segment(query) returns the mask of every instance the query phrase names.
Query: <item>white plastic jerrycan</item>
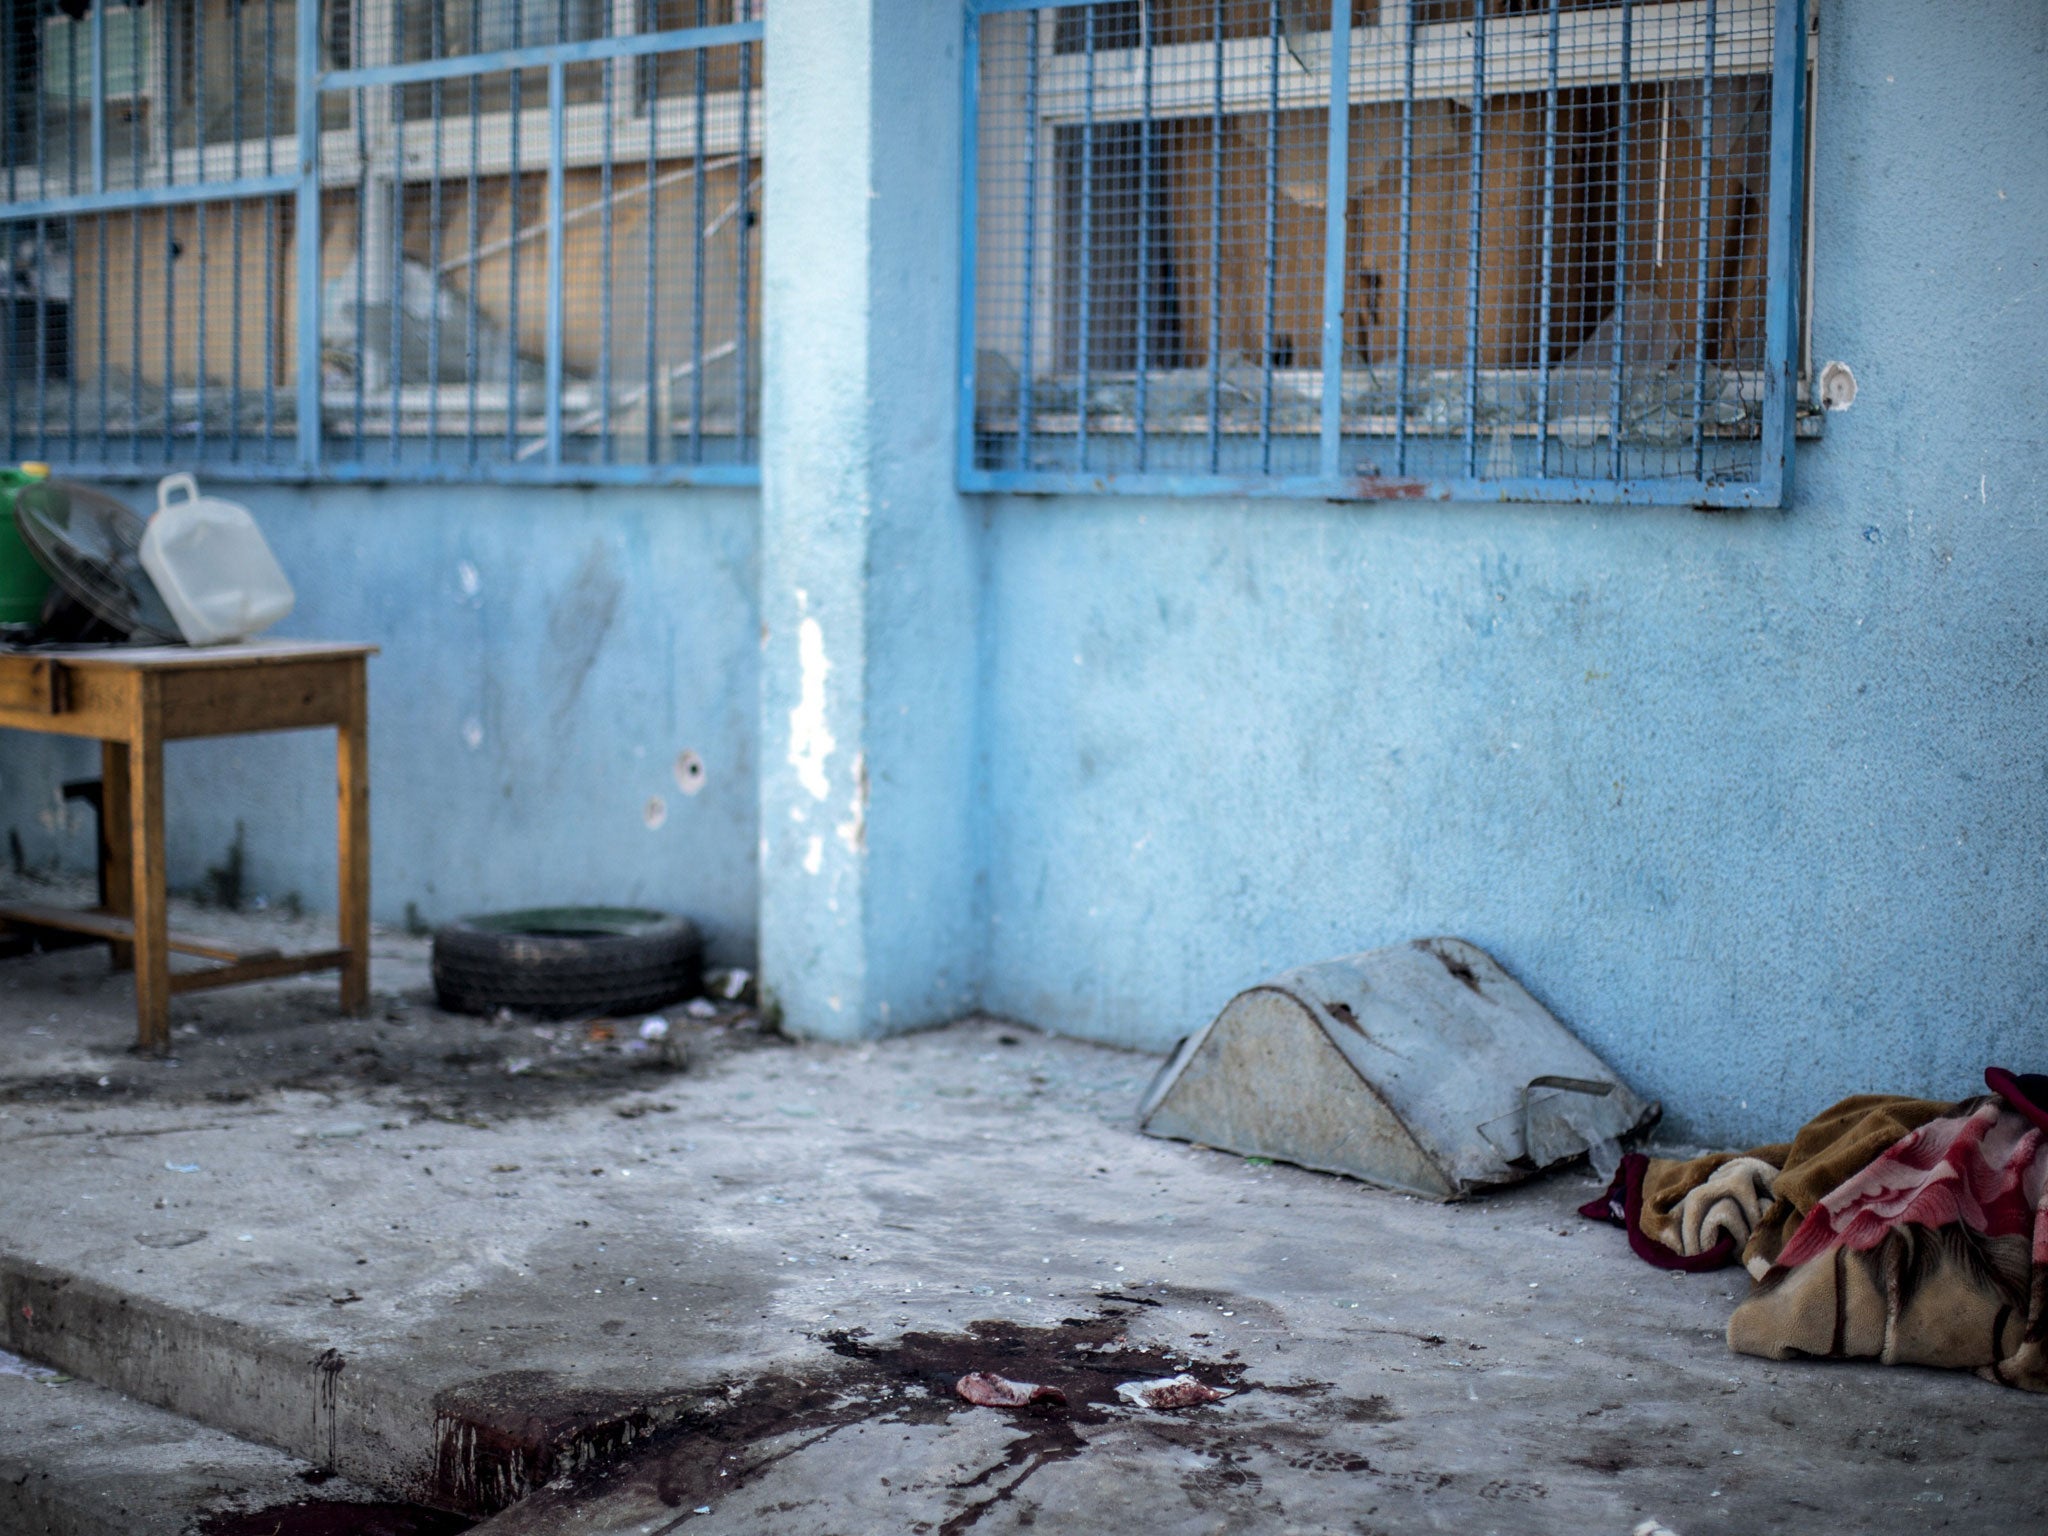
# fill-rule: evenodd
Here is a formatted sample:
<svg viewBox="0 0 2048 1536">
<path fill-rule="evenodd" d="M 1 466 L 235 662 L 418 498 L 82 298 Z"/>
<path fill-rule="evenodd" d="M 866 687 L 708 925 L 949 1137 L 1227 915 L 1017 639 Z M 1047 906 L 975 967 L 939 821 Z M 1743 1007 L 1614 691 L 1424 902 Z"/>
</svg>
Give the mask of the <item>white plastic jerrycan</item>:
<svg viewBox="0 0 2048 1536">
<path fill-rule="evenodd" d="M 178 472 L 159 481 L 157 511 L 147 520 L 139 555 L 188 644 L 207 645 L 245 639 L 273 625 L 291 612 L 296 596 L 248 510 L 239 504 L 201 495 L 192 474 Z"/>
</svg>

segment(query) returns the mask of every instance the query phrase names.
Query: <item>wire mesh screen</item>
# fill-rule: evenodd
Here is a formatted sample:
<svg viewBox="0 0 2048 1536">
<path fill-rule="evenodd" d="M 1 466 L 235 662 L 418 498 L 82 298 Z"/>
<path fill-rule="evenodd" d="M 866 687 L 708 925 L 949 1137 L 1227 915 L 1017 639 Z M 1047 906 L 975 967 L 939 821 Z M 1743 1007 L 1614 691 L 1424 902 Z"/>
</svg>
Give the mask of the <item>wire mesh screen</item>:
<svg viewBox="0 0 2048 1536">
<path fill-rule="evenodd" d="M 978 488 L 1278 488 L 1322 496 L 1496 495 L 1644 499 L 1748 493 L 1766 473 L 1776 14 L 1783 0 L 1100 0 L 1031 9 L 985 0 L 973 22 L 975 122 L 968 484 Z"/>
<path fill-rule="evenodd" d="M 292 0 L 164 0 L 129 8 L 80 0 L 8 0 L 0 92 L 0 300 L 0 458 L 41 457 L 88 469 L 200 464 L 220 470 L 384 478 L 750 480 L 757 464 L 761 173 L 761 0 L 332 0 L 302 18 Z"/>
<path fill-rule="evenodd" d="M 292 167 L 297 102 L 295 68 L 296 0 L 188 0 L 184 3 L 99 5 L 93 0 L 7 0 L 4 39 L 6 105 L 0 109 L 0 157 L 9 201 L 39 188 L 71 191 L 176 186 Z M 344 60 L 348 42 L 345 25 L 328 41 Z"/>
<path fill-rule="evenodd" d="M 12 1 L 0 37 L 0 399 L 0 457 L 150 464 L 197 458 L 255 464 L 290 461 L 293 406 L 278 390 L 294 364 L 288 316 L 290 211 L 279 195 L 296 179 L 292 0 L 152 6 Z M 234 196 L 260 187 L 270 196 Z"/>
</svg>

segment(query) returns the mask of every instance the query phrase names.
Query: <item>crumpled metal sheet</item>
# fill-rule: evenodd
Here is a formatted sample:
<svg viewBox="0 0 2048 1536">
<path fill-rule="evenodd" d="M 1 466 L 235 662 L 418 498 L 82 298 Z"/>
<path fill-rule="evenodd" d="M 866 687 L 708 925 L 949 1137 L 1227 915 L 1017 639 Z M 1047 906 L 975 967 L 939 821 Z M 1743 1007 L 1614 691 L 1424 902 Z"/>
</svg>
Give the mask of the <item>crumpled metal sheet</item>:
<svg viewBox="0 0 2048 1536">
<path fill-rule="evenodd" d="M 1177 1050 L 1140 1103 L 1139 1123 L 1147 1133 L 1273 1158 L 1443 1200 L 1514 1182 L 1652 1123 L 1658 1114 L 1481 949 L 1457 938 L 1432 938 L 1290 970 L 1243 992 Z"/>
</svg>

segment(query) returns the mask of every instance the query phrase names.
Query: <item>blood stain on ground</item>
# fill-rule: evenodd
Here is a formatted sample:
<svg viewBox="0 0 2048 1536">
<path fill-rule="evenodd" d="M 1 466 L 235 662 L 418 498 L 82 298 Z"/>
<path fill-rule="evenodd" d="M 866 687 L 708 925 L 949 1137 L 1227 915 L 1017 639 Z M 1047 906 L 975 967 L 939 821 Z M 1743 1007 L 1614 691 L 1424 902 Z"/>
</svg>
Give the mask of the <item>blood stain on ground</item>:
<svg viewBox="0 0 2048 1536">
<path fill-rule="evenodd" d="M 463 1517 L 413 1505 L 390 1503 L 364 1503 L 327 1500 L 304 1500 L 260 1510 L 217 1514 L 200 1525 L 202 1536 L 455 1536 L 470 1529 L 474 1522 Z"/>
</svg>

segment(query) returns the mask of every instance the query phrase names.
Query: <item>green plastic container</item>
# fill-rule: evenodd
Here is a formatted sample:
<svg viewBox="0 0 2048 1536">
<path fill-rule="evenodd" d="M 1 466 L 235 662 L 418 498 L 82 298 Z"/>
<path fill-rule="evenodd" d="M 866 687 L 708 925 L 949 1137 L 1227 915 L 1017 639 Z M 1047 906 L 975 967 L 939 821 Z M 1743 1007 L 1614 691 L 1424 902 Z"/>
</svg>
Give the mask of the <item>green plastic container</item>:
<svg viewBox="0 0 2048 1536">
<path fill-rule="evenodd" d="M 15 497 L 22 488 L 49 480 L 48 465 L 27 463 L 19 468 L 0 468 L 0 624 L 36 624 L 53 580 L 24 542 L 15 515 Z"/>
</svg>

